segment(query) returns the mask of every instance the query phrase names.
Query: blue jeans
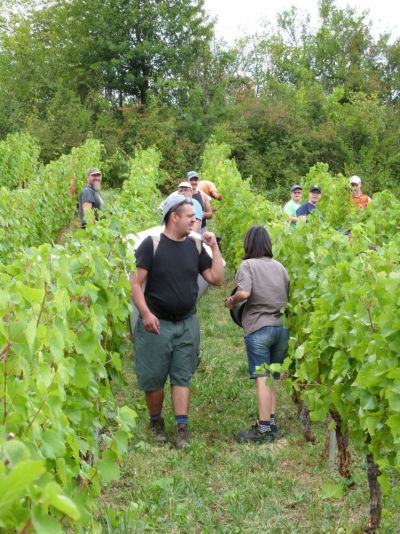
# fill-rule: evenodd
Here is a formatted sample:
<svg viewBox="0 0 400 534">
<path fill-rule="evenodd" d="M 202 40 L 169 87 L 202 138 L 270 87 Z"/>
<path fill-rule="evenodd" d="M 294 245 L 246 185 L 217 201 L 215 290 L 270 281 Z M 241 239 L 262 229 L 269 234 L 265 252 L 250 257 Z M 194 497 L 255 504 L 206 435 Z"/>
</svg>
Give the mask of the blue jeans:
<svg viewBox="0 0 400 534">
<path fill-rule="evenodd" d="M 266 326 L 244 337 L 247 352 L 250 378 L 254 379 L 260 377 L 270 376 L 270 372 L 266 370 L 262 373 L 256 373 L 256 367 L 260 366 L 264 364 L 270 365 L 274 363 L 281 364 L 287 354 L 289 337 L 289 330 L 282 326 Z M 274 371 L 273 378 L 280 379 L 280 373 Z"/>
</svg>

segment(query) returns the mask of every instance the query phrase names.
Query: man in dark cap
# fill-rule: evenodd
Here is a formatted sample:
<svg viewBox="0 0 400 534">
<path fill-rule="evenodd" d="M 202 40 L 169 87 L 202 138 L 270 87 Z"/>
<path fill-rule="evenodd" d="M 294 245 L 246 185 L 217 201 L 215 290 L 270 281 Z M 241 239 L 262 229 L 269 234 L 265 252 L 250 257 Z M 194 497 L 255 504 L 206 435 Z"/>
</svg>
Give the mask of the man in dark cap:
<svg viewBox="0 0 400 534">
<path fill-rule="evenodd" d="M 309 198 L 308 202 L 304 203 L 297 209 L 296 214 L 299 220 L 306 221 L 307 217 L 313 210 L 318 209 L 320 213 L 320 217 L 322 220 L 322 212 L 317 204 L 320 200 L 322 195 L 322 191 L 320 185 L 312 185 L 309 190 Z"/>
<path fill-rule="evenodd" d="M 205 231 L 201 240 L 212 248 L 213 258 L 208 255 L 200 241 L 196 241 L 189 236 L 195 222 L 195 210 L 191 199 L 179 194 L 168 196 L 163 206 L 164 231 L 157 242 L 151 237 L 146 238 L 136 251 L 136 263 L 137 271 L 130 276 L 132 299 L 140 315 L 135 334 L 135 358 L 138 387 L 145 392 L 145 397 L 150 419 L 150 434 L 159 442 L 166 442 L 164 419 L 162 415 L 165 385 L 169 376 L 172 392 L 172 401 L 176 424 L 176 447 L 182 448 L 188 445 L 188 418 L 191 380 L 198 363 L 200 334 L 198 320 L 196 316 L 196 303 L 198 292 L 197 278 L 200 273 L 210 285 L 222 285 L 224 277 L 224 270 L 222 258 L 214 234 Z"/>
<path fill-rule="evenodd" d="M 94 219 L 98 220 L 100 217 L 99 211 L 104 211 L 104 203 L 99 193 L 101 186 L 102 174 L 100 169 L 93 167 L 88 170 L 87 175 L 87 184 L 82 191 L 79 197 L 79 213 L 82 229 L 86 226 L 85 216 L 93 209 L 94 215 Z"/>
</svg>

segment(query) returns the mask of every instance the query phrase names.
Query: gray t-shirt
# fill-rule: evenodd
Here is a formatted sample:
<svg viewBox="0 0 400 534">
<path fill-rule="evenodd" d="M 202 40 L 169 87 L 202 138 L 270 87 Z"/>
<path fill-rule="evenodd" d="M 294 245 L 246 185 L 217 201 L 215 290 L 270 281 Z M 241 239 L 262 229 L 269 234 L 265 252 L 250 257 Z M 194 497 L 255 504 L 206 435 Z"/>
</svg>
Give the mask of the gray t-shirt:
<svg viewBox="0 0 400 534">
<path fill-rule="evenodd" d="M 92 204 L 92 208 L 94 209 L 95 221 L 99 219 L 98 211 L 104 211 L 104 203 L 99 193 L 90 186 L 86 186 L 82 191 L 79 198 L 79 214 L 81 222 L 81 227 L 83 228 L 87 225 L 84 219 L 83 204 L 88 202 Z"/>
<path fill-rule="evenodd" d="M 281 263 L 271 258 L 264 257 L 262 258 L 254 258 L 242 261 L 236 276 L 238 290 L 244 291 L 250 293 L 250 295 L 245 306 L 242 320 L 245 336 L 266 326 L 281 326 L 281 309 L 288 303 L 289 285 L 289 277 L 287 272 Z"/>
</svg>

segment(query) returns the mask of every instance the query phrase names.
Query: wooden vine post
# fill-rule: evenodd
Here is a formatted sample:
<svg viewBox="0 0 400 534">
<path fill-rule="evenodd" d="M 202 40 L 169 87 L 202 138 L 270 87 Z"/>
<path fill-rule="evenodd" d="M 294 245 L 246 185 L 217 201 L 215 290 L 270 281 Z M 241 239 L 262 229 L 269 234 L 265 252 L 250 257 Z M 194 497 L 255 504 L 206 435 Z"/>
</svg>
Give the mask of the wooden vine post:
<svg viewBox="0 0 400 534">
<path fill-rule="evenodd" d="M 337 446 L 338 454 L 338 469 L 339 473 L 343 478 L 350 479 L 351 477 L 351 470 L 350 470 L 352 462 L 351 455 L 349 448 L 349 442 L 347 428 L 343 428 L 342 419 L 339 413 L 334 410 L 330 411 L 331 416 L 335 423 L 335 429 Z"/>
<path fill-rule="evenodd" d="M 376 464 L 372 453 L 368 453 L 366 457 L 368 469 L 368 479 L 370 498 L 370 513 L 368 526 L 365 532 L 374 532 L 379 528 L 382 510 L 382 496 L 381 487 L 378 478 L 381 474 L 380 470 L 377 464 Z M 371 440 L 369 433 L 366 439 L 368 445 Z"/>
</svg>

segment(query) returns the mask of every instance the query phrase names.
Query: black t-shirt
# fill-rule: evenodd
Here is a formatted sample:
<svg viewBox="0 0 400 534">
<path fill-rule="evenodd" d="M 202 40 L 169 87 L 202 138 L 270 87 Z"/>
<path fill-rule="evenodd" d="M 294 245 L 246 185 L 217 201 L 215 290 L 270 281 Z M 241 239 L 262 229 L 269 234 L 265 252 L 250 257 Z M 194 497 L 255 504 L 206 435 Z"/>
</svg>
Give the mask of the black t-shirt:
<svg viewBox="0 0 400 534">
<path fill-rule="evenodd" d="M 322 212 L 320 208 L 310 202 L 305 202 L 307 203 L 304 203 L 297 209 L 296 214 L 298 216 L 308 216 L 312 211 L 316 209 L 318 210 L 320 214 L 320 218 L 322 219 Z"/>
<path fill-rule="evenodd" d="M 92 204 L 92 208 L 94 209 L 95 219 L 96 220 L 100 219 L 99 218 L 98 210 L 104 211 L 104 203 L 99 193 L 90 186 L 86 186 L 82 191 L 79 197 L 79 214 L 81 222 L 81 226 L 84 227 L 87 225 L 84 219 L 83 204 L 88 202 Z"/>
<path fill-rule="evenodd" d="M 196 313 L 196 303 L 198 292 L 198 286 L 197 279 L 198 275 L 211 267 L 212 260 L 203 247 L 199 255 L 194 239 L 187 238 L 183 241 L 175 241 L 162 234 L 154 257 L 153 239 L 148 236 L 138 248 L 135 254 L 137 267 L 149 271 L 145 291 L 145 300 L 151 312 L 161 319 L 176 321 L 185 319 Z"/>
</svg>

